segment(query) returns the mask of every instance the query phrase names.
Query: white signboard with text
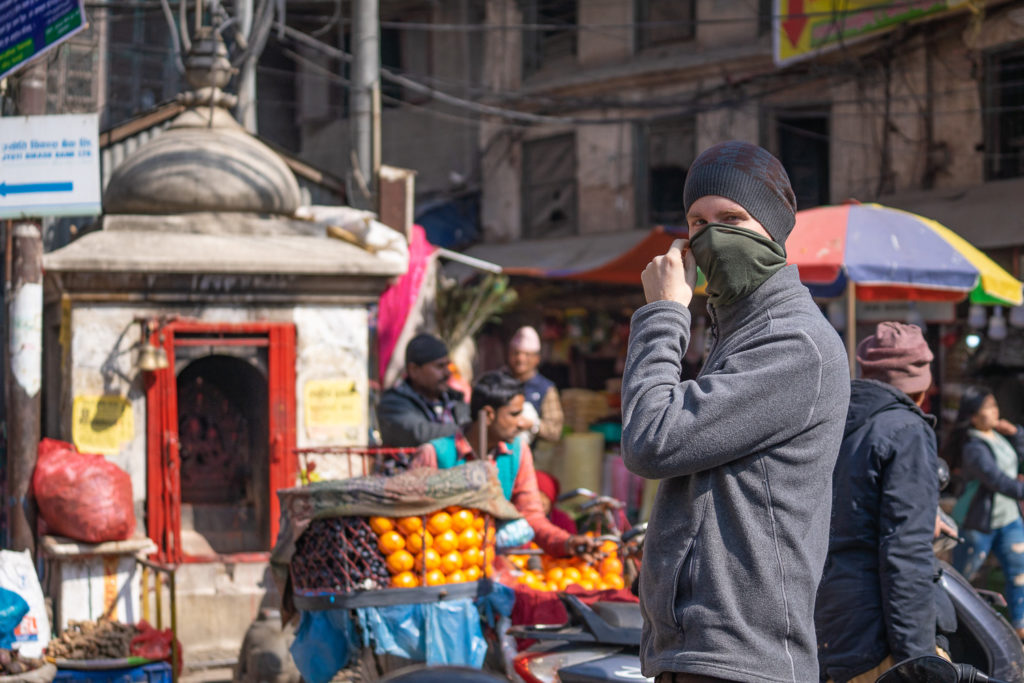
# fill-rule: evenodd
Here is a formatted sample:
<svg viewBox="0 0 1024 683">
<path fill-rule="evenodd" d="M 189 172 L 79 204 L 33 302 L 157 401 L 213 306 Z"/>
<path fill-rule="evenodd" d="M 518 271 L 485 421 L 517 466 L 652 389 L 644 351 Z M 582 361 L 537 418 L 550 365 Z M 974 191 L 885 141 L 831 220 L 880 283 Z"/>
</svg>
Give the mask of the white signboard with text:
<svg viewBox="0 0 1024 683">
<path fill-rule="evenodd" d="M 25 218 L 49 216 L 77 216 L 94 215 L 101 212 L 101 196 L 97 114 L 71 114 L 71 115 L 0 117 L 0 218 Z"/>
</svg>

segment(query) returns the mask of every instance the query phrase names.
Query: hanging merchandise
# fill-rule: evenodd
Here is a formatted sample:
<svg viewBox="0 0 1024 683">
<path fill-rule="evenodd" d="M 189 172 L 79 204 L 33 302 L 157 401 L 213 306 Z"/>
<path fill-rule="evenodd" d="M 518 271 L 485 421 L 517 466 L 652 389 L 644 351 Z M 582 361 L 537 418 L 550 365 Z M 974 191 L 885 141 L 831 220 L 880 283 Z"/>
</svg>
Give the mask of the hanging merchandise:
<svg viewBox="0 0 1024 683">
<path fill-rule="evenodd" d="M 1001 341 L 1007 337 L 1007 330 L 1006 321 L 1003 316 L 1002 307 L 997 306 L 989 320 L 988 329 L 988 335 L 992 340 Z"/>
<path fill-rule="evenodd" d="M 1016 306 L 1010 309 L 1008 320 L 1009 324 L 1015 328 L 1024 328 L 1024 305 L 1020 306 Z"/>
<path fill-rule="evenodd" d="M 985 308 L 979 304 L 972 304 L 969 308 L 967 320 L 968 326 L 974 329 L 983 329 L 985 326 L 987 318 Z"/>
</svg>

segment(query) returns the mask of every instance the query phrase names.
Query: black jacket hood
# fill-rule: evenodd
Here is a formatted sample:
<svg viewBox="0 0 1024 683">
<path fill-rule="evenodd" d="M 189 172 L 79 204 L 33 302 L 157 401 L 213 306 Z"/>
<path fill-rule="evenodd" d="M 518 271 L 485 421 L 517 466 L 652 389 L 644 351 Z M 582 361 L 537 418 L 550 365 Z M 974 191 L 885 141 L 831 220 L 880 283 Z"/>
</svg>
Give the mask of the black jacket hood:
<svg viewBox="0 0 1024 683">
<path fill-rule="evenodd" d="M 869 379 L 856 379 L 851 382 L 851 393 L 844 434 L 844 438 L 863 424 L 873 416 L 881 412 L 889 410 L 905 409 L 917 413 L 928 422 L 930 426 L 935 427 L 935 417 L 924 413 L 904 392 L 883 382 Z"/>
</svg>

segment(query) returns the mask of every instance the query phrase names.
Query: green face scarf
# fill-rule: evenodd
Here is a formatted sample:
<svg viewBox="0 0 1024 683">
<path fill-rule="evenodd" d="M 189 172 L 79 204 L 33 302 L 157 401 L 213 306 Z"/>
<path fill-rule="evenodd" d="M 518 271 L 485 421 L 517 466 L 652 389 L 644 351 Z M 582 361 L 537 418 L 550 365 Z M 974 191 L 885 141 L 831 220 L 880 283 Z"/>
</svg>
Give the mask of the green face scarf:
<svg viewBox="0 0 1024 683">
<path fill-rule="evenodd" d="M 766 237 L 745 229 L 723 224 L 712 223 L 707 225 L 690 240 L 690 247 L 698 266 L 703 272 L 707 280 L 707 291 L 711 304 L 718 306 L 731 304 L 751 294 L 772 275 L 786 265 L 786 255 L 783 246 Z"/>
</svg>

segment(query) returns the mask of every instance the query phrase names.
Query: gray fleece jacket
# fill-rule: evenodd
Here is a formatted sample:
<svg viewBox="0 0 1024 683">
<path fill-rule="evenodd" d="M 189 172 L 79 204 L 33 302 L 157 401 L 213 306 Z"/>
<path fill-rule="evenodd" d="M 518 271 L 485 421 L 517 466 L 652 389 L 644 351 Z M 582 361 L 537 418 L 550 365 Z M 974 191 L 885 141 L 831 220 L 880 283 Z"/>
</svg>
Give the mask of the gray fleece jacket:
<svg viewBox="0 0 1024 683">
<path fill-rule="evenodd" d="M 640 593 L 644 624 L 641 652 L 642 674 L 650 677 L 669 670 L 742 681 L 818 681 L 814 616 L 815 596 L 827 551 L 831 505 L 832 474 L 841 441 L 850 393 L 848 362 L 841 341 L 799 281 L 795 265 L 779 270 L 751 295 L 726 307 L 710 308 L 713 326 L 711 351 L 697 379 L 680 382 L 681 361 L 690 339 L 690 312 L 676 302 L 655 302 L 638 309 L 633 317 L 623 384 L 623 456 L 628 469 L 644 478 L 661 480 L 649 522 L 640 579 Z"/>
</svg>

